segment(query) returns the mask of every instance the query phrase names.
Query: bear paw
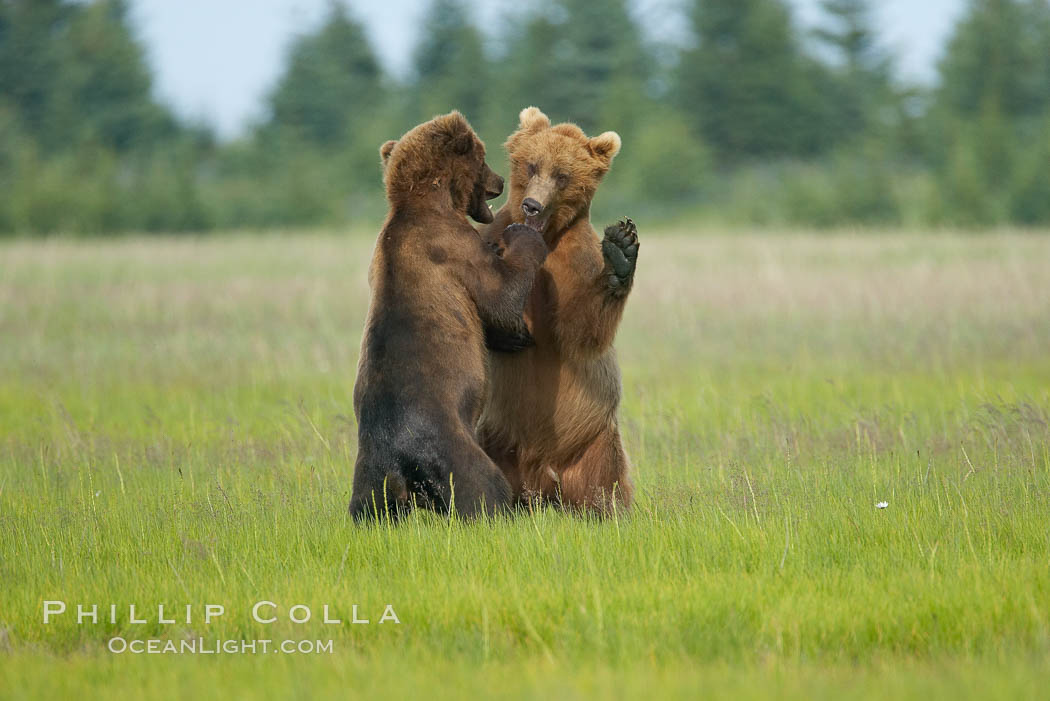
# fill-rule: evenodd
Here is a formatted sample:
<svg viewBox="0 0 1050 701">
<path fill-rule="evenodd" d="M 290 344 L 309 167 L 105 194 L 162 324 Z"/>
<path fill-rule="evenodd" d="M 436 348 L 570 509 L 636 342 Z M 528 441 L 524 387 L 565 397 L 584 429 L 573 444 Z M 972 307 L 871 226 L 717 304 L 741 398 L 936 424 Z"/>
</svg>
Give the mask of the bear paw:
<svg viewBox="0 0 1050 701">
<path fill-rule="evenodd" d="M 633 282 L 639 247 L 636 224 L 629 218 L 625 218 L 616 224 L 610 226 L 605 229 L 602 244 L 602 250 L 605 261 L 605 275 L 609 293 L 615 297 L 623 297 L 628 293 Z"/>
<path fill-rule="evenodd" d="M 487 349 L 495 352 L 508 353 L 516 353 L 535 346 L 535 340 L 522 320 L 516 327 L 511 329 L 488 326 L 484 329 L 485 343 Z"/>
<path fill-rule="evenodd" d="M 504 257 L 505 250 L 500 241 L 486 241 L 485 243 L 488 248 L 495 256 L 500 257 Z"/>
<path fill-rule="evenodd" d="M 532 261 L 538 266 L 543 263 L 548 253 L 548 248 L 541 234 L 532 228 L 520 223 L 513 223 L 504 230 L 502 237 L 508 249 L 521 252 L 524 257 Z"/>
</svg>

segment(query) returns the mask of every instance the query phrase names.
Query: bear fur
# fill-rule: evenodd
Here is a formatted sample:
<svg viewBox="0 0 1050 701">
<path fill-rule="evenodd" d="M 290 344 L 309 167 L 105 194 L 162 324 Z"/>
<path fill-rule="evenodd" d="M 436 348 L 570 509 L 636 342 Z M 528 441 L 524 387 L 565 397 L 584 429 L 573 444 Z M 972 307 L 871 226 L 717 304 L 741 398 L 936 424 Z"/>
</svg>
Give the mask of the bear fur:
<svg viewBox="0 0 1050 701">
<path fill-rule="evenodd" d="M 510 227 L 501 241 L 506 251 L 500 258 L 466 218 L 490 223 L 494 216 L 485 201 L 501 194 L 504 181 L 485 164 L 485 147 L 462 115 L 455 111 L 418 126 L 398 140 L 381 146 L 389 212 L 376 244 L 369 271 L 370 299 L 353 398 L 359 439 L 349 511 L 356 518 L 403 514 L 415 504 L 471 516 L 496 510 L 510 501 L 509 483 L 479 445 L 475 431 L 486 389 L 487 373 L 486 333 L 514 349 L 532 343 L 522 318 L 523 304 L 547 249 L 540 235 L 524 226 Z"/>
<path fill-rule="evenodd" d="M 506 476 L 519 501 L 540 497 L 574 507 L 604 512 L 616 505 L 629 507 L 633 495 L 629 462 L 620 437 L 617 414 L 621 393 L 620 374 L 612 344 L 632 284 L 638 252 L 637 230 L 629 218 L 607 228 L 601 242 L 589 221 L 589 204 L 622 143 L 614 131 L 589 138 L 574 124 L 555 125 L 535 106 L 521 111 L 519 128 L 505 144 L 511 163 L 509 200 L 484 232 L 494 242 L 506 226 L 521 222 L 541 232 L 550 250 L 526 303 L 524 315 L 536 345 L 514 355 L 493 355 L 489 389 L 479 426 L 480 443 Z"/>
</svg>

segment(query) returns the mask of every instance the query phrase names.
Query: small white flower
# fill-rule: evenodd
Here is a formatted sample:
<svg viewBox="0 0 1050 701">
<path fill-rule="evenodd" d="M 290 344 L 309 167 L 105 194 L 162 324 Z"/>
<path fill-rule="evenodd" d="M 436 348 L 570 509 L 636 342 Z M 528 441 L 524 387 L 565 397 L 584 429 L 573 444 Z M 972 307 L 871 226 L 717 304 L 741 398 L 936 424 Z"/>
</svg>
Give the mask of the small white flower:
<svg viewBox="0 0 1050 701">
<path fill-rule="evenodd" d="M 880 509 L 884 509 L 888 507 L 889 503 L 886 501 L 883 501 L 876 503 L 876 508 Z"/>
<path fill-rule="evenodd" d="M 95 492 L 95 497 L 99 497 L 101 495 L 101 491 L 100 490 Z"/>
</svg>

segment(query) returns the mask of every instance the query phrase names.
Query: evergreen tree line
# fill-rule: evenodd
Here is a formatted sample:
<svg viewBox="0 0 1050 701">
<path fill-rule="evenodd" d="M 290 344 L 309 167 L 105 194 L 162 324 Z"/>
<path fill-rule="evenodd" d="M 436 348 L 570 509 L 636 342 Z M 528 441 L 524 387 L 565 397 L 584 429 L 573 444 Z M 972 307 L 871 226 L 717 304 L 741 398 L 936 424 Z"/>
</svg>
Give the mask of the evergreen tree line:
<svg viewBox="0 0 1050 701">
<path fill-rule="evenodd" d="M 322 26 L 293 40 L 283 73 L 267 97 L 265 118 L 235 143 L 220 144 L 207 126 L 182 122 L 153 98 L 150 70 L 131 29 L 126 0 L 0 0 L 0 233 L 86 233 L 373 224 L 385 211 L 377 147 L 419 122 L 454 108 L 464 112 L 485 139 L 494 168 L 507 172 L 501 145 L 524 106 L 538 105 L 555 120 L 573 120 L 590 134 L 614 128 L 625 145 L 599 195 L 598 215 L 806 226 L 865 225 L 1050 225 L 1050 0 L 970 0 L 943 53 L 935 86 L 919 88 L 894 81 L 893 56 L 879 43 L 868 0 L 822 0 L 823 20 L 816 30 L 801 31 L 784 0 L 689 0 L 685 17 L 690 39 L 681 46 L 647 39 L 625 0 L 533 0 L 508 13 L 494 37 L 481 32 L 463 0 L 433 0 L 424 19 L 409 76 L 396 79 L 385 73 L 362 26 L 345 6 L 333 2 Z"/>
</svg>

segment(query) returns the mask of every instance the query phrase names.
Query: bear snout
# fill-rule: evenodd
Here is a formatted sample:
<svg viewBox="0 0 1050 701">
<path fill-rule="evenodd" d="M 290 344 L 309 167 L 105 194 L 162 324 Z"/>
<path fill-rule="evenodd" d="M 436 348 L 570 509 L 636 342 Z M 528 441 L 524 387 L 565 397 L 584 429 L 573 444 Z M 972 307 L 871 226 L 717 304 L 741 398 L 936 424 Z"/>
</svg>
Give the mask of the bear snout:
<svg viewBox="0 0 1050 701">
<path fill-rule="evenodd" d="M 522 203 L 522 210 L 526 217 L 536 217 L 542 212 L 543 206 L 533 198 L 525 198 Z"/>
<path fill-rule="evenodd" d="M 504 178 L 493 172 L 490 172 L 485 188 L 485 199 L 487 200 L 492 199 L 501 195 L 504 189 Z"/>
</svg>

